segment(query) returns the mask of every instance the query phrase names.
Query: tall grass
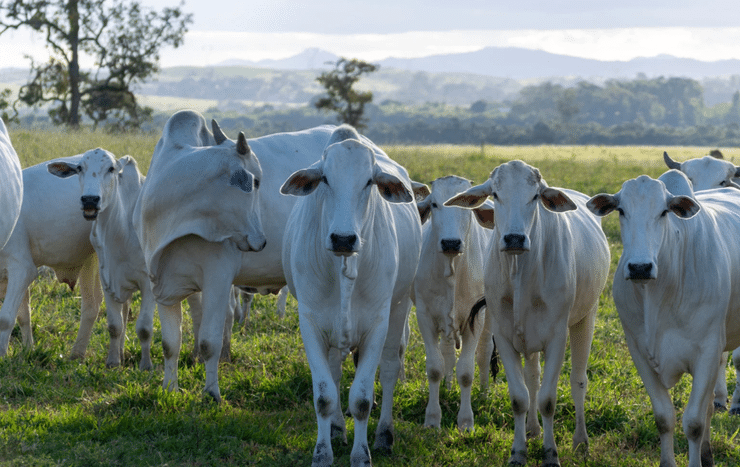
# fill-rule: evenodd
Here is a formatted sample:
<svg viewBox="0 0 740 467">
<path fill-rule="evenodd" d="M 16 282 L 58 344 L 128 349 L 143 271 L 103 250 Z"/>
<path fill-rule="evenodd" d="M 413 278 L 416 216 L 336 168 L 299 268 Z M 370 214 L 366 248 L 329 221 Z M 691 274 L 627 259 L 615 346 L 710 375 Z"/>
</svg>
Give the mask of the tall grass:
<svg viewBox="0 0 740 467">
<path fill-rule="evenodd" d="M 274 297 L 256 297 L 250 321 L 243 327 L 234 327 L 231 362 L 220 364 L 220 384 L 225 403 L 217 404 L 202 393 L 205 378 L 203 365 L 191 361 L 193 341 L 189 317 L 185 315 L 183 351 L 179 371 L 181 392 L 171 394 L 160 389 L 163 375 L 161 341 L 157 317 L 152 358 L 157 368 L 149 373 L 136 370 L 140 353 L 134 330 L 135 316 L 129 319 L 123 366 L 112 370 L 104 368 L 108 341 L 104 312 L 98 320 L 84 361 L 71 361 L 67 358 L 76 334 L 79 316 L 79 296 L 47 277 L 35 280 L 31 296 L 34 349 L 21 348 L 19 329 L 14 330 L 9 355 L 0 360 L 0 465 L 79 466 L 115 465 L 126 466 L 188 466 L 221 465 L 309 466 L 316 433 L 310 375 L 300 339 L 295 301 L 290 297 L 286 319 L 276 318 Z M 658 436 L 648 396 L 632 364 L 612 299 L 610 282 L 601 298 L 593 348 L 590 357 L 586 418 L 590 442 L 589 452 L 571 450 L 571 439 L 574 427 L 574 407 L 569 394 L 569 354 L 560 379 L 556 415 L 556 437 L 563 466 L 656 466 L 659 462 Z M 442 428 L 438 430 L 422 428 L 427 398 L 424 348 L 412 309 L 410 342 L 406 358 L 406 379 L 396 387 L 395 402 L 396 442 L 392 456 L 373 455 L 376 466 L 505 466 L 513 436 L 513 421 L 504 373 L 492 382 L 487 395 L 473 387 L 476 428 L 473 433 L 458 433 L 456 423 L 460 389 L 441 390 Z M 413 179 L 428 182 L 439 176 L 454 173 L 481 183 L 497 164 L 518 157 L 538 167 L 550 185 L 574 188 L 589 194 L 617 191 L 623 181 L 642 173 L 660 175 L 663 148 L 557 147 L 417 147 L 386 147 L 389 154 L 409 169 Z M 101 146 L 119 155 L 132 154 L 145 171 L 157 137 L 111 136 L 96 134 L 71 135 L 18 130 L 10 134 L 25 166 Z M 740 465 L 740 418 L 723 413 L 714 416 L 712 444 L 717 465 Z M 616 219 L 607 216 L 603 224 L 610 241 L 614 266 L 621 250 Z M 685 376 L 672 393 L 679 418 L 688 398 L 691 378 Z M 349 446 L 334 445 L 336 466 L 348 465 L 353 433 L 351 418 L 348 422 Z M 677 462 L 687 464 L 687 443 L 678 423 L 676 438 Z M 529 441 L 530 466 L 542 461 L 542 438 Z M 670 154 L 678 160 L 707 153 L 705 148 L 679 148 Z M 354 368 L 346 361 L 341 389 L 345 406 Z M 371 415 L 370 433 L 374 433 L 378 410 Z M 734 371 L 728 369 L 726 376 L 734 381 Z"/>
</svg>

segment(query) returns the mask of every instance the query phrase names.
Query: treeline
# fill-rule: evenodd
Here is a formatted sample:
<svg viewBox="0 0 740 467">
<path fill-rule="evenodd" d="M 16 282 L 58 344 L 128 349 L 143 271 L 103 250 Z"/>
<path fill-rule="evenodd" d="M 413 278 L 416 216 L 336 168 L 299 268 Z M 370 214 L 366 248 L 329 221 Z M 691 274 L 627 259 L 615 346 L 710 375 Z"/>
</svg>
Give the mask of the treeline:
<svg viewBox="0 0 740 467">
<path fill-rule="evenodd" d="M 523 88 L 515 100 L 508 102 L 492 102 L 480 100 L 467 107 L 433 104 L 410 106 L 397 101 L 387 100 L 367 108 L 368 125 L 367 136 L 380 144 L 497 144 L 502 145 L 523 144 L 677 145 L 740 146 L 740 76 L 731 102 L 716 104 L 710 107 L 704 105 L 702 85 L 695 80 L 680 78 L 639 79 L 631 81 L 610 81 L 601 86 L 585 82 L 569 87 L 548 82 Z M 333 116 L 317 112 L 312 106 L 279 109 L 269 106 L 247 107 L 235 112 L 219 113 L 217 108 L 211 109 L 225 128 L 244 130 L 251 136 L 300 129 L 325 123 L 337 123 Z"/>
</svg>

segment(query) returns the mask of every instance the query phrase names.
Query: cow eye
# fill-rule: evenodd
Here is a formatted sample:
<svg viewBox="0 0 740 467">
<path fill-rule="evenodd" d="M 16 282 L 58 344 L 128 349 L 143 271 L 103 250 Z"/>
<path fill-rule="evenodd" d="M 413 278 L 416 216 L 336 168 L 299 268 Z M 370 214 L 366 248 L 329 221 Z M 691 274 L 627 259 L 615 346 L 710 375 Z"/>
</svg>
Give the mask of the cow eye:
<svg viewBox="0 0 740 467">
<path fill-rule="evenodd" d="M 532 201 L 536 201 L 538 199 L 539 195 L 537 194 L 536 193 L 532 199 Z"/>
<path fill-rule="evenodd" d="M 661 214 L 660 217 L 665 217 L 668 212 L 668 210 L 664 210 Z"/>
<path fill-rule="evenodd" d="M 492 197 L 495 199 L 493 200 L 497 200 L 499 199 L 497 193 L 494 192 L 492 195 Z"/>
<path fill-rule="evenodd" d="M 113 173 L 115 169 L 115 167 L 111 166 L 108 170 L 109 173 Z"/>
<path fill-rule="evenodd" d="M 324 183 L 328 185 L 328 181 L 326 177 L 322 175 L 321 180 Z"/>
<path fill-rule="evenodd" d="M 431 207 L 437 209 L 435 208 L 439 208 L 438 207 L 437 203 L 433 203 L 432 202 Z"/>
<path fill-rule="evenodd" d="M 624 216 L 624 210 L 623 212 L 622 208 L 617 208 L 617 212 L 618 212 L 620 216 Z"/>
<path fill-rule="evenodd" d="M 720 182 L 719 185 L 724 187 L 725 185 L 726 187 L 726 181 L 724 180 Z"/>
<path fill-rule="evenodd" d="M 260 180 L 258 179 L 254 179 L 254 185 L 255 189 L 259 189 L 260 185 Z"/>
<path fill-rule="evenodd" d="M 372 179 L 369 179 L 366 185 L 366 187 L 368 187 L 372 185 Z"/>
</svg>

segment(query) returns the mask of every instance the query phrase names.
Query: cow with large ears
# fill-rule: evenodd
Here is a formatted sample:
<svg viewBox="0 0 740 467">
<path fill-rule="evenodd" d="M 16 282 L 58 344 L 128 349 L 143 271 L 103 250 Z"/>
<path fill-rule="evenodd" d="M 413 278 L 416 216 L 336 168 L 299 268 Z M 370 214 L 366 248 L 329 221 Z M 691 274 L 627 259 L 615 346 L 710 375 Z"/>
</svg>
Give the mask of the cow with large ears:
<svg viewBox="0 0 740 467">
<path fill-rule="evenodd" d="M 588 201 L 588 209 L 601 217 L 615 211 L 619 213 L 623 251 L 614 277 L 613 296 L 632 358 L 651 400 L 661 446 L 660 466 L 675 467 L 674 447 L 675 411 L 669 389 L 675 385 L 684 373 L 692 374 L 692 389 L 682 417 L 683 428 L 689 444 L 689 467 L 713 465 L 710 443 L 711 417 L 713 410 L 713 390 L 719 371 L 722 352 L 740 345 L 740 256 L 736 254 L 740 228 L 740 190 L 729 188 L 696 192 L 692 198 L 688 179 L 681 172 L 669 171 L 674 192 L 677 177 L 683 177 L 684 195 L 669 192 L 664 182 L 666 174 L 655 180 L 645 175 L 625 182 L 618 194 L 599 194 Z"/>
<path fill-rule="evenodd" d="M 585 209 L 586 196 L 576 191 L 549 187 L 537 169 L 519 161 L 511 161 L 496 168 L 486 182 L 448 200 L 445 204 L 471 209 L 480 206 L 491 196 L 494 202 L 493 231 L 485 271 L 485 300 L 499 354 L 507 375 L 515 423 L 514 440 L 509 464 L 527 465 L 527 435 L 536 436 L 540 431 L 537 408 L 542 416 L 544 431 L 544 465 L 559 465 L 553 427 L 557 395 L 557 382 L 563 363 L 569 333 L 570 335 L 572 367 L 570 379 L 576 414 L 576 424 L 573 445 L 588 444 L 584 412 L 587 379 L 586 368 L 592 340 L 599 297 L 607 280 L 610 258 L 608 244 L 598 218 Z M 539 353 L 544 355 L 545 362 L 541 387 Z M 525 360 L 524 372 L 522 368 L 522 356 Z"/>
<path fill-rule="evenodd" d="M 330 466 L 334 458 L 330 439 L 336 435 L 346 439 L 344 419 L 339 397 L 342 361 L 352 351 L 358 351 L 357 369 L 349 394 L 349 409 L 355 420 L 355 436 L 350 458 L 353 466 L 370 465 L 371 457 L 367 442 L 367 428 L 374 397 L 375 374 L 379 364 L 383 393 L 380 418 L 376 432 L 375 447 L 389 451 L 393 443 L 392 405 L 394 388 L 402 366 L 408 317 L 411 306 L 410 294 L 421 247 L 421 223 L 413 199 L 412 184 L 405 170 L 349 126 L 341 126 L 334 130 L 319 161 L 292 174 L 281 187 L 282 193 L 298 197 L 287 223 L 283 240 L 283 266 L 291 293 L 297 298 L 300 328 L 312 377 L 318 432 L 312 466 Z"/>
<path fill-rule="evenodd" d="M 492 231 L 480 225 L 474 218 L 482 219 L 483 224 L 493 219 L 493 204 L 489 202 L 472 211 L 443 206 L 446 200 L 472 187 L 470 180 L 452 175 L 433 180 L 431 194 L 416 204 L 423 224 L 421 259 L 414 283 L 414 300 L 419 328 L 425 344 L 429 396 L 424 425 L 439 428 L 442 414 L 439 399 L 441 378 L 445 378 L 450 389 L 455 368 L 461 393 L 461 400 L 457 426 L 462 430 L 473 430 L 474 416 L 471 403 L 471 392 L 477 355 L 481 389 L 488 390 L 489 368 L 494 345 L 489 327 L 483 314 L 478 315 L 473 326 L 469 325 L 470 308 L 484 293 L 484 263 Z M 456 359 L 456 348 L 461 349 L 460 358 Z"/>
</svg>

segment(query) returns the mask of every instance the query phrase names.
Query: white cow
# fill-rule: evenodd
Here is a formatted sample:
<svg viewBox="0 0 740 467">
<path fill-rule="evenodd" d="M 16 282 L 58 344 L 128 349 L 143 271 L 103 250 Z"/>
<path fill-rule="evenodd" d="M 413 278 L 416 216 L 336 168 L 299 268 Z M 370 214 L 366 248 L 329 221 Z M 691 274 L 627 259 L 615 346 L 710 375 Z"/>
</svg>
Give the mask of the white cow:
<svg viewBox="0 0 740 467">
<path fill-rule="evenodd" d="M 664 152 L 664 161 L 669 168 L 683 172 L 691 182 L 694 191 L 701 191 L 711 189 L 730 187 L 740 189 L 737 179 L 740 175 L 740 168 L 728 161 L 715 157 L 710 155 L 705 157 L 692 159 L 679 163 L 670 158 L 668 154 Z M 728 394 L 727 383 L 724 371 L 720 371 L 714 390 L 714 405 L 716 410 L 721 411 L 726 410 Z M 740 372 L 736 372 L 736 386 L 732 397 L 730 415 L 740 415 Z M 736 369 L 740 368 L 740 348 L 733 351 L 733 364 Z M 724 352 L 721 368 L 726 368 L 728 353 Z M 676 194 L 671 188 L 667 187 L 672 194 Z"/>
<path fill-rule="evenodd" d="M 72 289 L 79 282 L 81 297 L 80 326 L 76 341 L 71 352 L 71 358 L 83 358 L 89 342 L 93 325 L 98 315 L 102 297 L 98 275 L 96 256 L 89 239 L 92 226 L 79 215 L 79 185 L 71 180 L 63 180 L 48 173 L 45 162 L 23 170 L 23 202 L 20 216 L 8 242 L 0 252 L 0 270 L 2 274 L 2 287 L 5 291 L 5 299 L 0 310 L 0 355 L 6 355 L 12 330 L 17 318 L 21 328 L 23 346 L 33 346 L 30 319 L 29 293 L 28 288 L 37 275 L 37 268 L 43 265 L 51 267 L 60 281 L 68 284 Z M 79 164 L 81 155 L 57 159 L 72 164 Z"/>
<path fill-rule="evenodd" d="M 472 208 L 481 205 L 489 196 L 493 197 L 495 225 L 485 272 L 485 299 L 491 319 L 496 345 L 507 375 L 515 422 L 514 440 L 509 464 L 525 465 L 527 457 L 527 432 L 535 436 L 540 432 L 535 402 L 543 419 L 544 433 L 543 445 L 545 458 L 542 465 L 559 465 L 553 429 L 558 377 L 563 363 L 567 337 L 570 332 L 572 367 L 570 379 L 576 414 L 576 427 L 573 439 L 574 446 L 588 442 L 584 413 L 584 402 L 588 380 L 586 370 L 592 339 L 599 297 L 607 279 L 610 260 L 608 244 L 598 219 L 585 209 L 586 196 L 576 191 L 548 187 L 537 169 L 519 161 L 511 161 L 496 168 L 485 183 L 454 197 L 444 204 Z M 542 383 L 538 393 L 540 371 L 539 352 L 544 352 L 545 361 Z M 526 362 L 522 373 L 522 355 Z"/>
<path fill-rule="evenodd" d="M 265 247 L 258 197 L 262 173 L 259 161 L 251 151 L 242 132 L 236 142 L 229 140 L 213 122 L 214 136 L 209 132 L 202 116 L 194 111 L 182 111 L 174 114 L 167 122 L 154 152 L 146 180 L 141 189 L 133 214 L 133 225 L 144 253 L 144 257 L 160 315 L 165 363 L 164 388 L 177 389 L 177 366 L 181 345 L 181 300 L 201 291 L 203 316 L 197 343 L 198 351 L 206 366 L 206 391 L 219 401 L 218 363 L 223 345 L 223 334 L 233 303 L 232 285 L 240 269 L 242 261 L 241 251 L 259 251 Z"/>
<path fill-rule="evenodd" d="M 0 184 L 0 210 L 2 213 L 2 220 L 0 223 L 0 249 L 3 248 L 9 239 L 20 215 L 23 196 L 23 180 L 21 166 L 16 152 L 12 145 L 6 126 L 0 118 L 0 171 L 3 175 Z"/>
<path fill-rule="evenodd" d="M 736 242 L 740 235 L 740 191 L 733 189 L 712 190 L 695 193 L 695 198 L 670 193 L 663 182 L 644 175 L 625 182 L 618 194 L 599 194 L 589 201 L 588 208 L 600 217 L 616 210 L 620 215 L 621 236 L 624 248 L 614 277 L 613 294 L 632 358 L 650 397 L 661 443 L 661 466 L 675 467 L 673 440 L 676 417 L 670 390 L 685 372 L 692 374 L 692 390 L 682 418 L 683 428 L 689 443 L 689 467 L 713 464 L 710 442 L 713 388 L 719 372 L 721 353 L 740 345 L 740 257 L 736 253 Z"/>
<path fill-rule="evenodd" d="M 354 380 L 349 392 L 349 408 L 355 420 L 355 433 L 350 465 L 370 465 L 371 457 L 367 442 L 368 419 L 374 398 L 375 373 L 380 360 L 380 379 L 383 389 L 381 414 L 376 433 L 375 448 L 390 450 L 393 440 L 392 399 L 404 352 L 403 335 L 411 305 L 410 294 L 421 248 L 421 223 L 413 199 L 412 184 L 405 170 L 368 140 L 359 136 L 351 126 L 339 126 L 328 142 L 320 160 L 309 167 L 294 173 L 282 186 L 281 192 L 299 197 L 285 228 L 283 260 L 287 283 L 298 302 L 299 323 L 313 382 L 313 391 L 318 430 L 312 466 L 327 466 L 333 462 L 332 435 L 347 437 L 339 397 L 341 363 L 350 351 L 357 351 L 359 356 Z"/>
<path fill-rule="evenodd" d="M 481 347 L 477 353 L 480 382 L 483 391 L 488 387 L 490 357 L 494 349 L 490 331 L 481 334 L 484 328 L 484 314 L 479 315 L 471 329 L 468 322 L 471 306 L 484 294 L 483 275 L 485 256 L 492 232 L 474 220 L 473 215 L 484 218 L 484 222 L 492 222 L 493 206 L 489 202 L 473 211 L 444 206 L 444 201 L 472 187 L 470 181 L 456 176 L 447 176 L 433 181 L 431 194 L 417 204 L 423 226 L 421 258 L 414 282 L 415 300 L 417 319 L 426 350 L 426 369 L 429 386 L 429 396 L 424 425 L 440 428 L 441 410 L 439 402 L 439 387 L 443 376 L 447 381 L 448 389 L 451 385 L 453 368 L 457 368 L 457 378 L 461 391 L 461 402 L 457 423 L 461 430 L 473 430 L 474 418 L 471 403 L 471 392 L 474 375 L 474 361 L 479 341 Z M 462 349 L 456 366 L 456 348 Z"/>
</svg>

